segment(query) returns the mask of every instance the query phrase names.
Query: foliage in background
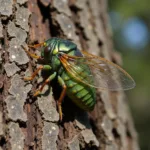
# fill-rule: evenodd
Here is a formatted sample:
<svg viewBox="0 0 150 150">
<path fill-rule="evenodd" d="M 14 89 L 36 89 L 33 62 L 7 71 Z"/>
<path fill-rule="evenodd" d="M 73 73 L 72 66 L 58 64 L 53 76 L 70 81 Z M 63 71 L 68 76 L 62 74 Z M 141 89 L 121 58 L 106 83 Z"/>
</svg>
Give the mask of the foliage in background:
<svg viewBox="0 0 150 150">
<path fill-rule="evenodd" d="M 123 59 L 124 64 L 123 67 L 133 76 L 135 80 L 137 85 L 135 89 L 128 92 L 128 97 L 134 119 L 135 119 L 135 125 L 138 131 L 140 144 L 142 150 L 148 150 L 150 146 L 149 142 L 150 136 L 150 132 L 149 128 L 150 124 L 150 91 L 149 93 L 150 85 L 150 58 L 149 60 L 150 54 L 150 9 L 149 0 L 128 0 L 124 1 L 116 0 L 115 1 L 109 0 L 109 8 L 110 18 L 112 26 L 113 32 L 113 37 L 116 49 L 121 52 Z"/>
</svg>

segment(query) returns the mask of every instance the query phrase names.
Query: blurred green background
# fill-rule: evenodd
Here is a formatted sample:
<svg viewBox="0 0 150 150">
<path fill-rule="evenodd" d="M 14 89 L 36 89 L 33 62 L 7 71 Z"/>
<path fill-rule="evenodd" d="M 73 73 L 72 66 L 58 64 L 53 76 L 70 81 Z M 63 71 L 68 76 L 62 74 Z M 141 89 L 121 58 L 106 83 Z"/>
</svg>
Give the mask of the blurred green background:
<svg viewBox="0 0 150 150">
<path fill-rule="evenodd" d="M 136 88 L 127 92 L 130 106 L 131 110 L 133 116 L 136 129 L 139 135 L 139 139 L 141 150 L 150 150 L 150 0 L 123 0 L 125 1 L 117 0 L 108 0 L 110 19 L 113 32 L 113 37 L 115 49 L 121 52 L 123 60 L 123 69 L 124 67 L 136 81 Z"/>
</svg>

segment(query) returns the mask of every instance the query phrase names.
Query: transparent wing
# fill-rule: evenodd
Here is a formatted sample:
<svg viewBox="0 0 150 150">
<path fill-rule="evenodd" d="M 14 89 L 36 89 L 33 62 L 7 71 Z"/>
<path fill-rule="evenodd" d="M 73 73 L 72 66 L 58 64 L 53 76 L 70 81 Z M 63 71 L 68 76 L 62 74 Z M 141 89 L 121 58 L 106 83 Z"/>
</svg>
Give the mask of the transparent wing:
<svg viewBox="0 0 150 150">
<path fill-rule="evenodd" d="M 86 52 L 82 51 L 83 57 L 81 57 L 71 56 L 66 54 L 62 55 L 60 59 L 63 65 L 66 69 L 69 74 L 74 78 L 80 82 L 89 86 L 102 89 L 103 90 L 108 89 L 113 91 L 122 90 L 127 90 L 135 87 L 135 83 L 133 79 L 127 72 L 117 65 L 103 58 L 92 55 Z"/>
</svg>

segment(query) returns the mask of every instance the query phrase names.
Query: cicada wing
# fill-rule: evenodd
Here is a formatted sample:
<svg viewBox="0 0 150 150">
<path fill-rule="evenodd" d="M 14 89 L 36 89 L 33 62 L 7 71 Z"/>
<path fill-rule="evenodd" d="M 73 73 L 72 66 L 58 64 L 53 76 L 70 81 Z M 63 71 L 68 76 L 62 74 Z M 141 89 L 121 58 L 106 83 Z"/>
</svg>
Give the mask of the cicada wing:
<svg viewBox="0 0 150 150">
<path fill-rule="evenodd" d="M 103 89 L 106 89 L 114 91 L 121 90 L 127 90 L 135 87 L 135 83 L 133 79 L 127 72 L 117 65 L 103 58 L 92 55 L 86 52 L 82 51 L 83 55 L 83 57 L 80 57 L 72 56 L 64 54 L 66 56 L 62 59 L 63 61 L 62 62 L 67 71 L 77 80 L 82 83 L 92 87 Z"/>
</svg>

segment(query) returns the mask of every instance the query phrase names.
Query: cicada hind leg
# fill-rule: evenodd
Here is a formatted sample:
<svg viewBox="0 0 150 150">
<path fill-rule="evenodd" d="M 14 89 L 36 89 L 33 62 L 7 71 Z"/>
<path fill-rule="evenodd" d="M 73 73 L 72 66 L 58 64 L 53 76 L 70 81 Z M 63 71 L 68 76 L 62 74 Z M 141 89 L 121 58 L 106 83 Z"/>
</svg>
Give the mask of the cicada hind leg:
<svg viewBox="0 0 150 150">
<path fill-rule="evenodd" d="M 63 79 L 59 76 L 58 77 L 58 81 L 60 85 L 61 85 L 63 89 L 59 98 L 57 101 L 57 105 L 60 118 L 60 121 L 62 121 L 63 116 L 62 109 L 61 104 L 62 106 L 62 102 L 66 94 L 66 88 L 67 88 Z"/>
</svg>

